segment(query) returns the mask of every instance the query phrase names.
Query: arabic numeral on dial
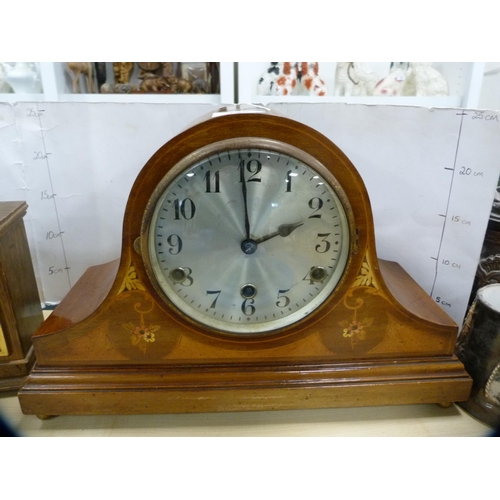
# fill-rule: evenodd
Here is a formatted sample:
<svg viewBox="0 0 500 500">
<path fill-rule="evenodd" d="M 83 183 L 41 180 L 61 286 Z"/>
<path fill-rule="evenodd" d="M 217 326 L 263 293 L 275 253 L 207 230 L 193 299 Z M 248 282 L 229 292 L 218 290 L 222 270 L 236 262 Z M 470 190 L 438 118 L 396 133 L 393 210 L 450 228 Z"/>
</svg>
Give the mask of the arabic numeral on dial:
<svg viewBox="0 0 500 500">
<path fill-rule="evenodd" d="M 206 188 L 205 192 L 208 193 L 220 193 L 220 171 L 216 171 L 212 178 L 211 171 L 207 171 L 204 178 L 206 184 Z"/>
<path fill-rule="evenodd" d="M 171 255 L 176 255 L 180 253 L 183 245 L 182 240 L 177 234 L 171 234 L 167 239 L 168 244 L 172 247 L 168 250 Z"/>
<path fill-rule="evenodd" d="M 255 176 L 260 173 L 262 169 L 262 165 L 260 161 L 256 159 L 252 159 L 245 163 L 245 160 L 241 160 L 239 165 L 240 173 L 240 183 L 245 181 L 245 169 L 252 175 L 246 180 L 246 182 L 261 182 L 261 178 Z"/>
<path fill-rule="evenodd" d="M 192 271 L 191 268 L 187 267 L 184 267 L 184 269 L 186 273 L 186 278 L 181 284 L 181 285 L 186 287 L 190 286 L 194 283 L 194 279 L 191 276 Z"/>
<path fill-rule="evenodd" d="M 309 219 L 316 218 L 321 218 L 321 214 L 317 213 L 322 209 L 323 205 L 323 202 L 321 198 L 317 197 L 314 197 L 309 200 L 308 205 L 311 210 L 313 210 L 313 212 L 309 217 Z"/>
<path fill-rule="evenodd" d="M 290 303 L 290 298 L 283 294 L 289 291 L 291 289 L 287 289 L 285 290 L 279 290 L 277 297 L 276 306 L 280 308 L 284 308 L 288 306 Z"/>
<path fill-rule="evenodd" d="M 311 268 L 303 278 L 302 281 L 304 281 L 308 282 L 309 285 L 314 285 L 315 283 L 316 282 L 312 279 L 311 272 L 313 268 Z"/>
<path fill-rule="evenodd" d="M 241 309 L 242 313 L 246 316 L 251 316 L 256 313 L 256 309 L 253 305 L 255 301 L 253 298 L 249 298 L 251 299 L 245 299 L 242 304 Z"/>
<path fill-rule="evenodd" d="M 321 242 L 315 246 L 315 248 L 316 252 L 320 253 L 324 253 L 328 252 L 331 247 L 331 245 L 329 241 L 327 241 L 328 235 L 329 237 L 331 233 L 318 233 L 318 238 L 321 238 Z"/>
<path fill-rule="evenodd" d="M 221 290 L 215 291 L 209 291 L 207 290 L 206 294 L 209 295 L 215 295 L 215 297 L 210 306 L 210 309 L 215 309 L 217 301 L 221 293 Z"/>
<path fill-rule="evenodd" d="M 190 220 L 194 217 L 196 210 L 195 203 L 189 198 L 182 200 L 176 199 L 174 202 L 174 220 L 180 220 L 182 216 L 186 220 Z"/>
<path fill-rule="evenodd" d="M 192 272 L 191 268 L 187 267 L 180 267 L 173 269 L 170 273 L 170 277 L 174 282 L 174 283 L 179 285 L 185 287 L 191 286 L 194 282 L 194 280 L 191 276 Z"/>
</svg>

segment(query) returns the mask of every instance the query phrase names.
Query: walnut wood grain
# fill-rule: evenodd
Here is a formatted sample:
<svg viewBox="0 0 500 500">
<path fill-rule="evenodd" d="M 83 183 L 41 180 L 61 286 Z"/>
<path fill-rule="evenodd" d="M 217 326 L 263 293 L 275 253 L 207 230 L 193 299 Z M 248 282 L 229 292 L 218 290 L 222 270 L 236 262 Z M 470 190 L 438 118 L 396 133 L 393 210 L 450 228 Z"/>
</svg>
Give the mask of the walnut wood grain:
<svg viewBox="0 0 500 500">
<path fill-rule="evenodd" d="M 244 366 L 164 368 L 140 367 L 121 369 L 100 368 L 77 370 L 40 369 L 36 378 L 31 378 L 18 394 L 24 413 L 39 415 L 78 414 L 110 414 L 218 412 L 227 411 L 277 410 L 303 408 L 315 408 L 433 403 L 445 404 L 466 399 L 470 390 L 470 379 L 457 358 L 430 361 L 425 359 L 355 364 L 317 364 L 285 366 Z"/>
<path fill-rule="evenodd" d="M 392 294 L 404 307 L 417 316 L 430 322 L 434 322 L 440 324 L 455 327 L 455 323 L 441 308 L 436 302 L 430 301 L 428 295 L 408 274 L 398 263 L 381 259 L 378 259 L 381 272 L 387 285 Z"/>
</svg>

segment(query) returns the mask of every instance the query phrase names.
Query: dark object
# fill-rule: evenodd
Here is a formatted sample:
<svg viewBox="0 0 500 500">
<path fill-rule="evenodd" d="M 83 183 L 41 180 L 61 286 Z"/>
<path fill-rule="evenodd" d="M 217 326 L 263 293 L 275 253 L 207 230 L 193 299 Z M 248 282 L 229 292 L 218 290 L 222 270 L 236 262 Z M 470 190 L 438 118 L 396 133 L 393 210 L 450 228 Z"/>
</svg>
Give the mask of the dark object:
<svg viewBox="0 0 500 500">
<path fill-rule="evenodd" d="M 1 416 L 0 417 L 0 437 L 18 437 L 18 435 L 6 420 Z"/>
<path fill-rule="evenodd" d="M 500 427 L 500 283 L 488 285 L 480 289 L 473 304 L 470 309 L 457 342 L 456 353 L 473 379 L 473 386 L 469 400 L 458 404 L 465 410 L 476 418 L 493 427 Z"/>
<path fill-rule="evenodd" d="M 220 94 L 220 67 L 218 62 L 207 62 L 208 69 L 210 81 L 210 94 Z"/>
<path fill-rule="evenodd" d="M 28 205 L 24 202 L 0 202 L 0 391 L 18 390 L 24 382 L 34 362 L 35 358 L 31 341 L 31 337 L 43 320 L 43 315 L 23 220 Z"/>
<path fill-rule="evenodd" d="M 100 92 L 100 89 L 103 84 L 106 83 L 106 63 L 104 62 L 95 62 L 94 64 L 96 76 L 98 92 Z"/>
</svg>

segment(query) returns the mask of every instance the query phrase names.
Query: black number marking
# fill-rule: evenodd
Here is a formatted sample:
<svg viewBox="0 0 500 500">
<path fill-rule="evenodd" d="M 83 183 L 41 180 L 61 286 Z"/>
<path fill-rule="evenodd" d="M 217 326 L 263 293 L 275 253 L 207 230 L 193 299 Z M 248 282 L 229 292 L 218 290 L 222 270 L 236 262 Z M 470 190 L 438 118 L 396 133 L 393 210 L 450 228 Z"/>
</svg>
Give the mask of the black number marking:
<svg viewBox="0 0 500 500">
<path fill-rule="evenodd" d="M 174 220 L 180 220 L 181 216 L 186 220 L 190 220 L 194 217 L 196 210 L 195 203 L 189 198 L 182 200 L 176 199 L 174 202 Z"/>
<path fill-rule="evenodd" d="M 260 161 L 256 159 L 251 159 L 245 165 L 245 160 L 241 160 L 239 165 L 240 173 L 240 183 L 245 181 L 244 177 L 246 169 L 251 175 L 245 182 L 261 182 L 261 178 L 255 176 L 260 173 L 262 169 L 262 165 Z"/>
<path fill-rule="evenodd" d="M 211 309 L 215 309 L 216 307 L 216 303 L 218 299 L 221 292 L 221 290 L 217 290 L 219 291 L 206 291 L 207 295 L 215 295 L 215 298 L 210 306 Z"/>
<path fill-rule="evenodd" d="M 168 244 L 172 247 L 168 250 L 171 255 L 176 255 L 180 253 L 183 245 L 182 240 L 177 234 L 171 234 L 167 239 Z"/>
<path fill-rule="evenodd" d="M 207 171 L 204 178 L 206 183 L 206 193 L 220 193 L 220 171 L 216 171 L 213 176 L 212 178 L 211 176 L 211 170 Z"/>
<path fill-rule="evenodd" d="M 321 210 L 323 206 L 323 202 L 321 198 L 317 197 L 314 197 L 309 200 L 308 205 L 313 211 L 313 212 L 309 217 L 309 219 L 314 218 L 321 218 L 321 214 L 316 213 Z"/>
<path fill-rule="evenodd" d="M 286 307 L 290 304 L 290 300 L 288 296 L 282 295 L 283 294 L 289 291 L 291 289 L 287 289 L 285 290 L 279 290 L 277 297 L 276 306 L 282 308 Z"/>
<path fill-rule="evenodd" d="M 307 273 L 302 280 L 303 281 L 307 281 L 309 285 L 314 285 L 315 283 L 313 279 L 311 277 L 311 270 L 315 268 L 312 267 Z"/>
<path fill-rule="evenodd" d="M 247 317 L 251 316 L 256 313 L 256 309 L 253 305 L 254 303 L 255 302 L 253 298 L 249 298 L 251 299 L 245 299 L 242 304 L 241 309 L 244 315 L 249 316 Z"/>
<path fill-rule="evenodd" d="M 321 243 L 315 246 L 315 250 L 319 253 L 326 253 L 330 249 L 331 245 L 329 241 L 327 241 L 328 236 L 332 233 L 318 233 L 318 238 L 322 238 Z"/>
</svg>

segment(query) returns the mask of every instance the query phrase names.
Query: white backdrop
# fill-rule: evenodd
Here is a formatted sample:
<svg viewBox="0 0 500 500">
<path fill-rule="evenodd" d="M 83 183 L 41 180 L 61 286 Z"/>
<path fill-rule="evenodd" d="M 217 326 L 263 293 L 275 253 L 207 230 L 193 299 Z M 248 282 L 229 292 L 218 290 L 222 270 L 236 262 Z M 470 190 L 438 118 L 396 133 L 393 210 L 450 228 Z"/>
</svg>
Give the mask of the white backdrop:
<svg viewBox="0 0 500 500">
<path fill-rule="evenodd" d="M 378 257 L 398 261 L 458 324 L 463 320 L 500 171 L 500 119 L 497 112 L 465 110 L 325 103 L 321 104 L 270 104 L 273 111 L 311 126 L 324 134 L 339 146 L 358 169 L 368 189 L 374 215 Z M 15 105 L 0 104 L 0 200 L 27 200 L 29 207 L 25 222 L 42 299 L 46 302 L 59 302 L 88 266 L 113 260 L 120 255 L 122 222 L 129 191 L 141 167 L 169 139 L 219 108 L 212 105 L 185 104 L 93 103 L 19 103 Z"/>
</svg>

